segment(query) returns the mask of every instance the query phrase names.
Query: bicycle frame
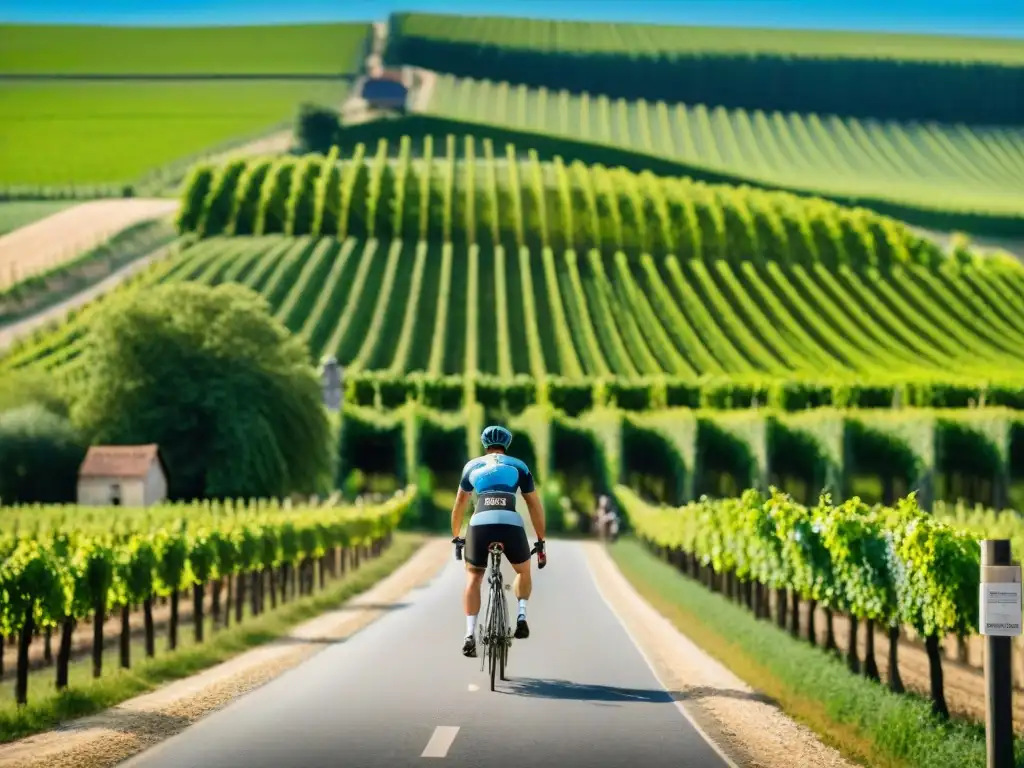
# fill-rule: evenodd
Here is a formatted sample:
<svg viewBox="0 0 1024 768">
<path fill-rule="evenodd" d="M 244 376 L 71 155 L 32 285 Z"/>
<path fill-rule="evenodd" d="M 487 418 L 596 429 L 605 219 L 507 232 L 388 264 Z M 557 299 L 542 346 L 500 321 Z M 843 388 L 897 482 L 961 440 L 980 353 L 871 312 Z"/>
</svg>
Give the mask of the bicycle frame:
<svg viewBox="0 0 1024 768">
<path fill-rule="evenodd" d="M 483 651 L 481 655 L 481 672 L 490 661 L 491 690 L 494 690 L 495 674 L 500 666 L 501 679 L 506 679 L 504 674 L 508 651 L 513 636 L 509 626 L 507 608 L 504 592 L 507 588 L 503 583 L 500 566 L 503 549 L 501 544 L 496 542 L 489 545 L 490 565 L 488 573 L 488 582 L 489 588 L 485 622 L 480 627 L 480 641 Z"/>
</svg>

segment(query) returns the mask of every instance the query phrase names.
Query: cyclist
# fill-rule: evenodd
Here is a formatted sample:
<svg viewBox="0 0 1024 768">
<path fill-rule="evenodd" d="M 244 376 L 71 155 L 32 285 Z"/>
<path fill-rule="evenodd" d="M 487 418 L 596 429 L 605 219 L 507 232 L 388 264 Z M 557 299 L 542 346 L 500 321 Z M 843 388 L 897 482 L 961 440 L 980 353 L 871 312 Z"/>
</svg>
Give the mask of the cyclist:
<svg viewBox="0 0 1024 768">
<path fill-rule="evenodd" d="M 522 491 L 537 537 L 538 564 L 541 569 L 546 565 L 544 510 L 535 488 L 533 476 L 524 462 L 505 453 L 513 439 L 512 433 L 503 426 L 489 426 L 482 431 L 481 440 L 486 452 L 484 456 L 469 461 L 464 468 L 452 512 L 451 523 L 454 543 L 463 543 L 459 537 L 465 510 L 474 491 L 478 497 L 469 523 L 465 544 L 467 583 L 464 595 L 464 606 L 467 618 L 466 631 L 462 652 L 467 657 L 476 657 L 475 629 L 481 602 L 481 584 L 487 564 L 490 543 L 501 542 L 505 555 L 516 572 L 514 592 L 518 600 L 519 610 L 514 637 L 521 640 L 529 637 L 526 609 L 532 588 L 530 564 L 531 551 L 522 517 L 516 510 L 516 490 Z"/>
</svg>

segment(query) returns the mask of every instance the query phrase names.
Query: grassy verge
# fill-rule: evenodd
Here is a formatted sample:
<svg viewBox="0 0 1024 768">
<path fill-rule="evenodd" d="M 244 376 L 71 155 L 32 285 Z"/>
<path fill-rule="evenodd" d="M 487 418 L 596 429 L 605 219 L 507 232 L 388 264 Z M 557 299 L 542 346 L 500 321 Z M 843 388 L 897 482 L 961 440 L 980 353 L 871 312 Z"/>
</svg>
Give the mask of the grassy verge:
<svg viewBox="0 0 1024 768">
<path fill-rule="evenodd" d="M 191 626 L 182 626 L 178 649 L 140 662 L 127 671 L 117 667 L 118 652 L 114 649 L 105 654 L 104 665 L 108 672 L 99 679 L 91 679 L 91 661 L 89 657 L 73 662 L 70 669 L 69 687 L 60 694 L 52 686 L 53 668 L 35 671 L 30 676 L 28 705 L 22 708 L 15 706 L 11 684 L 3 685 L 6 695 L 0 707 L 0 744 L 50 729 L 67 720 L 95 713 L 172 681 L 190 676 L 261 644 L 277 639 L 299 624 L 337 606 L 345 600 L 367 589 L 388 575 L 407 560 L 423 542 L 422 536 L 396 532 L 392 544 L 381 556 L 327 586 L 324 591 L 294 601 L 256 617 L 247 616 L 245 622 L 214 634 L 205 644 L 195 644 L 191 637 Z M 135 658 L 141 657 L 141 644 L 132 648 Z"/>
<path fill-rule="evenodd" d="M 653 607 L 671 621 L 679 630 L 757 690 L 775 699 L 786 713 L 807 726 L 849 758 L 874 767 L 984 768 L 986 764 L 985 734 L 982 726 L 964 722 L 941 723 L 931 714 L 929 702 L 915 695 L 895 695 L 879 684 L 850 674 L 843 662 L 777 628 L 773 623 L 756 620 L 744 609 L 711 592 L 652 555 L 636 540 L 622 540 L 609 549 L 621 572 Z M 1016 766 L 1024 766 L 1024 745 L 1018 741 Z"/>
</svg>

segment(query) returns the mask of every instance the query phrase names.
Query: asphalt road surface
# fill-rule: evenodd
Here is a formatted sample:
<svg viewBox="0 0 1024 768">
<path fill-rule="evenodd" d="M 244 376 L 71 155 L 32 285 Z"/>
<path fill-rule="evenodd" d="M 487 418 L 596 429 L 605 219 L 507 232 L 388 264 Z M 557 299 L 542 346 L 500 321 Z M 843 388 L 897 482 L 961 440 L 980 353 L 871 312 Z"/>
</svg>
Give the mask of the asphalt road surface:
<svg viewBox="0 0 1024 768">
<path fill-rule="evenodd" d="M 457 767 L 577 766 L 647 768 L 677 767 L 723 768 L 726 764 L 680 712 L 597 589 L 578 543 L 550 542 L 549 563 L 542 573 L 534 569 L 534 594 L 529 605 L 530 639 L 512 641 L 507 675 L 493 693 L 479 660 L 461 657 L 465 621 L 461 607 L 463 564 L 453 559 L 434 581 L 408 594 L 395 608 L 348 640 L 333 644 L 304 664 L 205 719 L 175 737 L 122 765 L 134 768 L 387 768 L 419 765 L 438 759 Z M 515 602 L 509 592 L 510 620 L 514 621 Z M 506 563 L 503 569 L 508 584 L 514 574 Z"/>
</svg>

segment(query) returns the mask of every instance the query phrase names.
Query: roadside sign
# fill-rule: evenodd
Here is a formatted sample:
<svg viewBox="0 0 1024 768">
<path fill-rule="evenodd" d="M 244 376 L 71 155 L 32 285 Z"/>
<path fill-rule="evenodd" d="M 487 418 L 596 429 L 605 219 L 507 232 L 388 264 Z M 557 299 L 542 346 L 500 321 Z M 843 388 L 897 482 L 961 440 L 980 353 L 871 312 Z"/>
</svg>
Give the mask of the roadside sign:
<svg viewBox="0 0 1024 768">
<path fill-rule="evenodd" d="M 1013 637 L 1022 635 L 1022 589 L 1019 566 L 988 566 L 989 573 L 983 573 L 983 581 L 980 585 L 980 631 L 982 635 L 1001 637 Z M 1000 572 L 997 576 L 996 567 Z"/>
</svg>

